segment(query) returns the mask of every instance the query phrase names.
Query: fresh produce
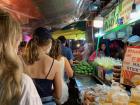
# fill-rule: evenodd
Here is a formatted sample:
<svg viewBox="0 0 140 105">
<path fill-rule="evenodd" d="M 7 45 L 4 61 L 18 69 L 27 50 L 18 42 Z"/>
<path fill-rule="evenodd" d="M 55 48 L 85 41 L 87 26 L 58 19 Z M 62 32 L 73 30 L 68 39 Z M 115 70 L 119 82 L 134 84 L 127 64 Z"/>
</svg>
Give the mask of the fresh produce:
<svg viewBox="0 0 140 105">
<path fill-rule="evenodd" d="M 93 69 L 93 73 L 94 75 L 98 75 L 97 66 L 99 65 L 95 62 L 91 62 L 89 63 Z"/>
<path fill-rule="evenodd" d="M 77 73 L 84 74 L 88 74 L 86 75 L 90 74 L 89 75 L 93 73 L 93 68 L 90 64 L 85 61 L 81 61 L 80 63 L 75 65 L 74 68 L 75 72 Z"/>
<path fill-rule="evenodd" d="M 122 61 L 121 60 L 117 60 L 113 58 L 109 57 L 100 57 L 102 58 L 97 57 L 94 61 L 94 63 L 98 64 L 98 65 L 103 67 L 107 70 L 113 69 L 112 68 L 116 65 L 122 65 Z"/>
</svg>

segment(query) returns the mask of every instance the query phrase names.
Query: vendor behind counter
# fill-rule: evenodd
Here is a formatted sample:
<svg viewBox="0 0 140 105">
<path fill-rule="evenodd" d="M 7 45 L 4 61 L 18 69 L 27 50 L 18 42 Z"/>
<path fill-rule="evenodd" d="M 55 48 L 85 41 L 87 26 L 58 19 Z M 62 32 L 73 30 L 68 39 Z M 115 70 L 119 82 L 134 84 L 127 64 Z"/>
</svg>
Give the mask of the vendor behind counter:
<svg viewBox="0 0 140 105">
<path fill-rule="evenodd" d="M 101 43 L 99 46 L 98 52 L 96 51 L 94 51 L 91 55 L 88 60 L 91 62 L 92 60 L 93 62 L 96 57 L 101 57 L 106 56 L 107 52 L 106 54 L 107 50 L 106 52 L 106 44 L 105 43 Z"/>
</svg>

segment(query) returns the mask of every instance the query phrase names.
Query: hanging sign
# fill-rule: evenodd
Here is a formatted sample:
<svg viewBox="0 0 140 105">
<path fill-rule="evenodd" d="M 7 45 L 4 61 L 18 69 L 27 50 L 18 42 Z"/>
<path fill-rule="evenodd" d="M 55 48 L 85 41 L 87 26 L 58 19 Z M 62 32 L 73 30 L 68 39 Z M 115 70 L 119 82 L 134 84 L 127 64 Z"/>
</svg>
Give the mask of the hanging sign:
<svg viewBox="0 0 140 105">
<path fill-rule="evenodd" d="M 140 47 L 128 47 L 125 55 L 122 68 L 121 77 L 121 83 L 126 85 L 133 86 L 140 85 Z"/>
<path fill-rule="evenodd" d="M 129 19 L 129 16 L 132 10 L 132 6 L 133 2 L 132 0 L 123 0 L 120 4 L 113 9 L 105 18 L 104 21 L 105 19 L 104 24 L 104 31 L 106 32 L 120 25 L 128 23 Z"/>
</svg>

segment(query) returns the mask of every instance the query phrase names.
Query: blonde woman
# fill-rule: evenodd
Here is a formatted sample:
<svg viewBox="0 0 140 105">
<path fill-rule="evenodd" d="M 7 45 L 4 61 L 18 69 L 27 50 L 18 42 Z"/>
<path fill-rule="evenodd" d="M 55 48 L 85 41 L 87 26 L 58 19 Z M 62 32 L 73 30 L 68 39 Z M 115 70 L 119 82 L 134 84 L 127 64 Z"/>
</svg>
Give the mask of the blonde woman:
<svg viewBox="0 0 140 105">
<path fill-rule="evenodd" d="M 33 83 L 32 79 L 23 73 L 23 68 L 22 63 L 17 55 L 18 47 L 19 44 L 22 38 L 20 28 L 20 26 L 17 21 L 16 21 L 7 13 L 2 10 L 0 10 L 0 105 L 42 105 L 40 98 Z"/>
<path fill-rule="evenodd" d="M 54 98 L 57 100 L 59 100 L 61 96 L 62 86 L 61 79 L 60 66 L 58 62 L 49 56 L 47 55 L 50 51 L 52 44 L 51 36 L 50 32 L 47 29 L 40 27 L 36 29 L 33 35 L 33 37 L 28 44 L 24 59 L 27 65 L 29 74 L 32 78 L 34 81 L 36 87 L 44 105 L 56 105 Z M 53 90 L 52 88 L 53 85 Z"/>
<path fill-rule="evenodd" d="M 62 95 L 59 101 L 60 104 L 64 104 L 68 99 L 69 95 L 68 91 L 68 87 L 64 77 L 66 72 L 67 77 L 71 78 L 72 76 L 73 78 L 73 71 L 69 62 L 65 57 L 61 55 L 61 44 L 60 40 L 56 40 L 53 42 L 53 46 L 50 53 L 50 56 L 57 60 L 58 60 L 59 64 L 60 62 L 61 68 L 61 72 L 60 70 L 61 74 L 62 88 L 63 92 L 62 90 Z"/>
</svg>

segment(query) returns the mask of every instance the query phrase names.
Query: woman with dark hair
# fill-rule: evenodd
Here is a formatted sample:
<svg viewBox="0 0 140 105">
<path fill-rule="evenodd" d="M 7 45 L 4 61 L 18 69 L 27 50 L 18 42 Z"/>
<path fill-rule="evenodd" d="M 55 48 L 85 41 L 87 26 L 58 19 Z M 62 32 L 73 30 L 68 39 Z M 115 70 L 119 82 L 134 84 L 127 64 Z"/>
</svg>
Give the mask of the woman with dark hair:
<svg viewBox="0 0 140 105">
<path fill-rule="evenodd" d="M 61 49 L 62 47 L 61 51 L 62 49 L 61 54 L 68 59 L 71 65 L 73 65 L 73 60 L 74 58 L 71 48 L 70 48 L 67 46 L 68 44 L 66 39 L 65 36 L 60 36 L 59 35 L 58 40 L 60 40 L 61 44 Z"/>
<path fill-rule="evenodd" d="M 61 73 L 61 69 L 59 64 L 58 61 L 55 60 L 49 56 L 48 55 L 51 49 L 52 45 L 52 41 L 50 32 L 45 28 L 40 27 L 36 29 L 33 35 L 33 37 L 28 44 L 25 56 L 24 57 L 25 62 L 27 65 L 29 74 L 32 78 L 34 81 L 36 87 L 44 105 L 56 105 L 54 98 L 57 100 L 59 100 L 61 96 L 62 90 Z"/>
<path fill-rule="evenodd" d="M 58 60 L 59 64 L 60 62 L 61 68 L 61 74 L 62 88 L 63 92 L 62 90 L 62 95 L 60 99 L 61 100 L 58 100 L 60 104 L 64 104 L 64 101 L 65 103 L 68 99 L 69 94 L 68 93 L 68 88 L 66 82 L 65 83 L 64 77 L 65 71 L 66 73 L 66 74 L 69 78 L 73 77 L 73 71 L 68 60 L 67 61 L 67 57 L 66 59 L 65 57 L 61 55 L 61 42 L 59 40 L 55 40 L 53 44 L 53 46 L 50 53 L 50 56 L 57 60 Z"/>
<path fill-rule="evenodd" d="M 22 72 L 24 72 L 24 68 L 22 62 L 17 54 L 18 50 L 18 46 L 22 40 L 21 29 L 20 24 L 14 19 L 10 15 L 10 14 L 2 10 L 0 10 L 0 105 L 42 105 L 40 98 L 35 87 L 31 78 L 27 75 Z"/>
<path fill-rule="evenodd" d="M 89 61 L 95 61 L 93 60 L 97 57 L 101 57 L 106 55 L 105 49 L 106 51 L 106 45 L 103 43 L 101 43 L 98 50 L 98 54 L 96 51 L 93 52 L 89 58 Z"/>
</svg>

